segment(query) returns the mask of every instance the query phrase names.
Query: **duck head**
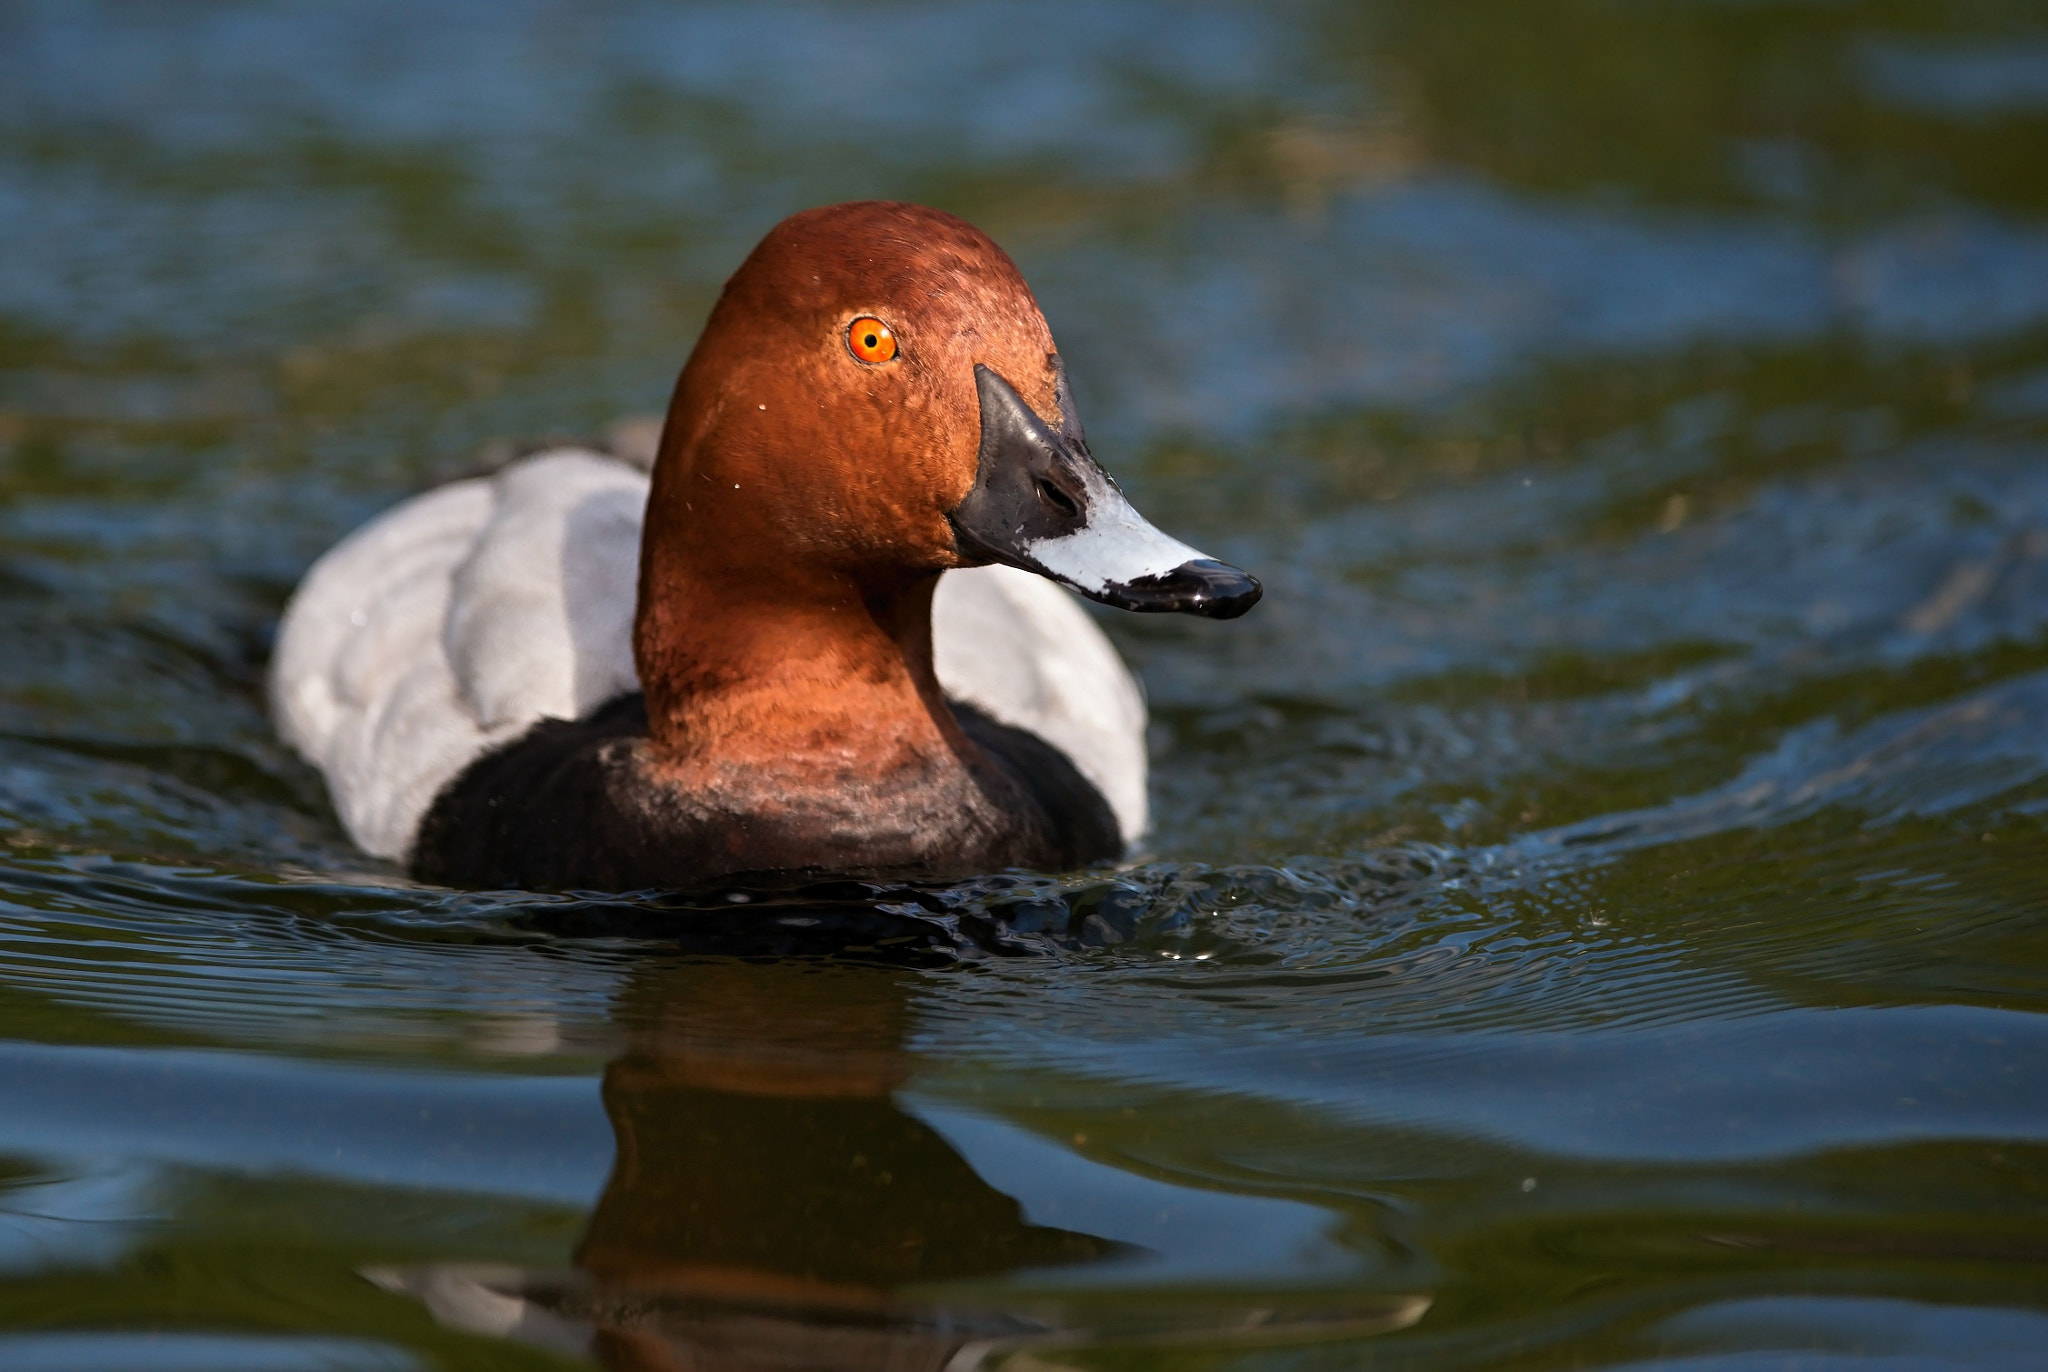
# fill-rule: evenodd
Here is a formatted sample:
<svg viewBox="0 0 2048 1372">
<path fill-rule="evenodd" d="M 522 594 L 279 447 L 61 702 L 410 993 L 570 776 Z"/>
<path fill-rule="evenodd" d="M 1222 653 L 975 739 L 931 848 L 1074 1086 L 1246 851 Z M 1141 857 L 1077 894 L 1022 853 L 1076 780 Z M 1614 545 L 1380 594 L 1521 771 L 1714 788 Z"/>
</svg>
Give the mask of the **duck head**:
<svg viewBox="0 0 2048 1372">
<path fill-rule="evenodd" d="M 1226 619 L 1246 612 L 1262 594 L 1257 580 L 1162 533 L 1137 512 L 1090 453 L 1049 327 L 1016 266 L 987 236 L 953 215 L 903 203 L 861 202 L 805 211 L 776 225 L 729 281 L 677 385 L 650 496 L 642 611 L 661 590 L 663 563 L 716 550 L 724 585 L 820 579 L 855 588 L 871 604 L 948 568 L 1003 563 L 1048 576 L 1099 602 L 1129 610 L 1185 612 Z"/>
</svg>

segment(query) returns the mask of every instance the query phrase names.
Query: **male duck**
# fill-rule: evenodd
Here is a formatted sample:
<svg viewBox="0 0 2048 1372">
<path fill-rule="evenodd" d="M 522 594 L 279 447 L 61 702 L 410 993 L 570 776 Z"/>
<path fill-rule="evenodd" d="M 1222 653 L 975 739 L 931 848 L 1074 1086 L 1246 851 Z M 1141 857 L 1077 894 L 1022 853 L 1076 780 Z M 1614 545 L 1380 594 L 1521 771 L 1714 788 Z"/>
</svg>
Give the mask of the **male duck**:
<svg viewBox="0 0 2048 1372">
<path fill-rule="evenodd" d="M 286 609 L 272 666 L 271 701 L 282 736 L 322 771 L 348 832 L 369 853 L 404 861 L 420 879 L 459 885 L 605 889 L 688 887 L 742 874 L 803 870 L 957 875 L 1009 866 L 1063 868 L 1118 856 L 1147 827 L 1144 708 L 1138 687 L 1094 623 L 1050 579 L 1113 607 L 1234 617 L 1260 597 L 1256 580 L 1161 533 L 1137 513 L 1089 453 L 1047 324 L 1016 266 L 989 238 L 956 217 L 913 205 L 865 201 L 807 211 L 776 225 L 728 283 L 680 377 L 652 472 L 596 451 L 561 447 L 409 500 L 355 532 L 316 562 Z"/>
</svg>

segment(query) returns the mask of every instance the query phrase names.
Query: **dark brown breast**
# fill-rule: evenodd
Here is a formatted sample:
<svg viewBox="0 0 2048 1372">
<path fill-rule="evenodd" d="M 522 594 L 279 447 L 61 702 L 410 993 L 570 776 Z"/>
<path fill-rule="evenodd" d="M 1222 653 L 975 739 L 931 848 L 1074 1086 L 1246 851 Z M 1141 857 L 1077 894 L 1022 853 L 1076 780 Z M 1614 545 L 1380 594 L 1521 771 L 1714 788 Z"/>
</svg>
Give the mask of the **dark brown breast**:
<svg viewBox="0 0 2048 1372">
<path fill-rule="evenodd" d="M 578 721 L 544 720 L 519 738 L 477 759 L 438 794 L 417 835 L 409 865 L 418 879 L 463 887 L 592 890 L 693 889 L 744 874 L 801 871 L 950 878 L 1009 867 L 1062 870 L 1118 857 L 1123 847 L 1115 819 L 1103 797 L 1056 747 L 960 703 L 951 707 L 977 754 L 887 776 L 853 777 L 824 793 L 778 794 L 743 776 L 718 789 L 687 793 L 659 781 L 647 764 L 647 720 L 643 697 L 635 692 Z"/>
</svg>

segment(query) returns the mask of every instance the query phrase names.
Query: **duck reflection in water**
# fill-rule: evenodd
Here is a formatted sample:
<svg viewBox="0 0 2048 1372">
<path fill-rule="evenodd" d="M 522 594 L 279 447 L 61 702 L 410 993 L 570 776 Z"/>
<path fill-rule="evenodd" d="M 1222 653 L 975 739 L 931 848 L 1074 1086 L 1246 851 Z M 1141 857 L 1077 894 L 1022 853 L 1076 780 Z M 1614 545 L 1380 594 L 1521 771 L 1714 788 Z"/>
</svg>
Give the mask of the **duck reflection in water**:
<svg viewBox="0 0 2048 1372">
<path fill-rule="evenodd" d="M 640 969 L 616 1008 L 629 1045 L 604 1073 L 603 1103 L 617 1140 L 614 1167 L 576 1251 L 574 1275 L 459 1266 L 371 1271 L 373 1281 L 421 1297 L 443 1323 L 581 1352 L 617 1369 L 793 1367 L 914 1369 L 979 1366 L 985 1354 L 1048 1334 L 1044 1321 L 906 1298 L 909 1290 L 1016 1271 L 1096 1262 L 1130 1250 L 1100 1237 L 1028 1223 L 1018 1202 L 987 1184 L 941 1135 L 895 1102 L 909 1074 L 910 971 L 839 963 L 688 962 Z"/>
<path fill-rule="evenodd" d="M 907 1080 L 908 974 L 880 968 L 725 964 L 677 968 L 634 987 L 627 1014 L 644 1027 L 605 1075 L 604 1102 L 618 1142 L 614 1169 L 575 1258 L 602 1290 L 631 1294 L 598 1329 L 597 1345 L 606 1364 L 627 1368 L 690 1366 L 714 1350 L 725 1360 L 883 1367 L 943 1367 L 972 1337 L 1000 1331 L 937 1328 L 900 1306 L 902 1288 L 1103 1259 L 1119 1247 L 1097 1237 L 1027 1223 L 1016 1201 L 989 1186 L 939 1134 L 896 1104 L 893 1093 Z"/>
<path fill-rule="evenodd" d="M 615 1017 L 627 1046 L 604 1074 L 603 1103 L 617 1142 L 613 1169 L 574 1253 L 575 1271 L 550 1273 L 462 1264 L 365 1271 L 380 1286 L 421 1299 L 441 1323 L 588 1356 L 613 1369 L 964 1369 L 998 1366 L 1027 1350 L 1105 1342 L 1310 1340 L 1367 1336 L 1412 1324 L 1429 1305 L 1425 1297 L 1364 1295 L 1300 1307 L 1275 1293 L 1235 1312 L 1210 1297 L 1185 1299 L 1087 1278 L 1094 1269 L 1140 1265 L 1146 1251 L 1103 1237 L 1029 1222 L 1017 1200 L 986 1182 L 945 1137 L 898 1102 L 915 1062 L 907 1047 L 918 972 L 826 960 L 705 959 L 642 965 L 619 998 Z"/>
</svg>

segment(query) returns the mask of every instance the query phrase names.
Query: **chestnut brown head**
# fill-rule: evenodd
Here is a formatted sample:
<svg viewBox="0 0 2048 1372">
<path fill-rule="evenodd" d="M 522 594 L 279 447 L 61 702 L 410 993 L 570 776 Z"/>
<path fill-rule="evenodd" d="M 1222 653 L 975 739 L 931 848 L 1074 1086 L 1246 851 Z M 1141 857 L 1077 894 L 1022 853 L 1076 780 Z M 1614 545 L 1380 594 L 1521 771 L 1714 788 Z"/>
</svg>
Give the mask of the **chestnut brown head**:
<svg viewBox="0 0 2048 1372">
<path fill-rule="evenodd" d="M 1255 580 L 1165 536 L 1136 513 L 1089 453 L 1048 326 L 1014 262 L 986 236 L 953 215 L 905 203 L 859 202 L 805 211 L 775 226 L 729 281 L 676 387 L 650 499 L 648 538 L 715 545 L 728 573 L 779 578 L 806 567 L 879 591 L 950 567 L 1002 562 L 1045 574 L 1105 603 L 1138 610 L 1181 610 L 1225 618 L 1247 610 L 1261 593 Z"/>
</svg>

